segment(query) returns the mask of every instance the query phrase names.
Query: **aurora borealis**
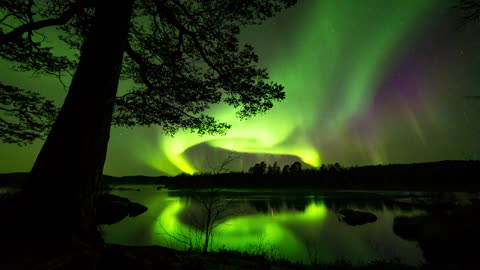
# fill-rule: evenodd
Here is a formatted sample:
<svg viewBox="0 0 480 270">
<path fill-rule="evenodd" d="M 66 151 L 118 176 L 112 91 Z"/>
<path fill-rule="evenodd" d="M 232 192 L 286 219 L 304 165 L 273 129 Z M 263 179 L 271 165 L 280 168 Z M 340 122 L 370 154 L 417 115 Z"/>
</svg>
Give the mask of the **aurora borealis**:
<svg viewBox="0 0 480 270">
<path fill-rule="evenodd" d="M 248 120 L 238 121 L 231 109 L 221 106 L 211 107 L 211 114 L 233 125 L 226 136 L 200 136 L 187 132 L 179 132 L 173 137 L 166 136 L 157 128 L 113 128 L 105 168 L 106 175 L 148 175 L 188 173 L 208 170 L 208 164 L 222 160 L 228 151 L 242 153 L 232 169 L 246 170 L 257 161 L 289 163 L 299 159 L 310 166 L 317 167 L 324 163 L 339 163 L 346 166 L 355 165 L 423 162 L 437 160 L 478 158 L 480 128 L 476 120 L 480 111 L 480 104 L 464 97 L 479 95 L 480 45 L 480 27 L 476 25 L 458 29 L 452 8 L 453 0 L 407 0 L 401 1 L 357 0 L 299 0 L 297 5 L 263 24 L 244 29 L 240 40 L 253 44 L 259 56 L 261 65 L 268 68 L 271 79 L 285 86 L 286 100 L 277 104 L 267 113 Z M 0 63 L 0 81 L 32 90 L 38 90 L 60 103 L 65 93 L 60 83 L 54 78 L 32 78 L 30 74 L 15 73 L 7 63 Z M 30 146 L 1 145 L 0 172 L 29 171 L 42 143 L 38 142 Z M 123 82 L 120 89 L 127 90 L 130 82 Z"/>
</svg>

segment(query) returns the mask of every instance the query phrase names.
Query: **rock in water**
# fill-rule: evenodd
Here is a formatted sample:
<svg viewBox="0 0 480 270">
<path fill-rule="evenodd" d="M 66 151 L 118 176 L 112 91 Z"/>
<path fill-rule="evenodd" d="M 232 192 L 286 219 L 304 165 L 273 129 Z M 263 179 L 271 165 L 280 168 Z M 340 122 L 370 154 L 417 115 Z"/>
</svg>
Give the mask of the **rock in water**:
<svg viewBox="0 0 480 270">
<path fill-rule="evenodd" d="M 127 216 L 132 217 L 138 216 L 149 209 L 145 206 L 138 203 L 132 202 L 126 198 L 110 194 L 106 194 L 101 196 L 98 202 L 97 207 L 97 216 L 98 224 L 113 224 L 118 222 L 122 220 Z"/>
<path fill-rule="evenodd" d="M 367 223 L 372 223 L 376 221 L 377 217 L 373 214 L 368 212 L 356 211 L 349 209 L 343 209 L 339 211 L 339 213 L 344 216 L 341 218 L 341 222 L 342 221 L 349 225 L 354 226 L 359 225 L 363 225 Z"/>
<path fill-rule="evenodd" d="M 134 217 L 139 215 L 147 211 L 148 209 L 147 207 L 139 203 L 134 202 L 130 202 L 128 207 L 129 217 Z"/>
</svg>

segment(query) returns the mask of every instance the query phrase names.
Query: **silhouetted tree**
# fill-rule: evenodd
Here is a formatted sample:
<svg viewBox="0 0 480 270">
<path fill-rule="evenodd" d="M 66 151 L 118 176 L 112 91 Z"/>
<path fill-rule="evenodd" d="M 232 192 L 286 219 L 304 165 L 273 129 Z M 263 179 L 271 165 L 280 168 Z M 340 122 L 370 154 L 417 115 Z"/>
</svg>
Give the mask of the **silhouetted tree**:
<svg viewBox="0 0 480 270">
<path fill-rule="evenodd" d="M 266 173 L 267 167 L 266 163 L 262 161 L 263 162 L 257 163 L 249 169 L 249 173 L 256 175 L 265 175 Z"/>
<path fill-rule="evenodd" d="M 207 192 L 205 197 L 198 196 L 194 199 L 199 202 L 202 207 L 201 214 L 201 220 L 195 225 L 200 228 L 203 233 L 205 234 L 204 239 L 202 250 L 205 254 L 207 252 L 212 240 L 213 234 L 214 229 L 219 225 L 226 221 L 226 219 L 232 215 L 231 210 L 233 202 L 232 200 L 228 200 L 220 196 L 220 190 L 211 189 Z"/>
<path fill-rule="evenodd" d="M 330 164 L 326 167 L 328 167 L 328 171 L 332 173 L 337 173 L 343 170 L 342 166 L 337 162 L 334 164 Z"/>
<path fill-rule="evenodd" d="M 272 175 L 279 175 L 280 173 L 280 167 L 279 167 L 277 162 L 273 162 L 275 163 L 273 165 L 269 165 L 267 169 L 267 174 Z"/>
<path fill-rule="evenodd" d="M 327 165 L 326 164 L 322 164 L 319 169 L 319 171 L 322 171 L 323 172 L 327 170 Z"/>
<path fill-rule="evenodd" d="M 213 235 L 215 228 L 224 223 L 227 219 L 231 218 L 238 209 L 234 209 L 234 201 L 221 196 L 221 192 L 219 189 L 209 188 L 208 190 L 192 194 L 192 199 L 198 207 L 188 219 L 188 223 L 192 224 L 194 228 L 181 232 L 170 232 L 162 227 L 162 229 L 166 235 L 175 240 L 186 245 L 187 249 L 196 249 L 206 253 L 212 246 Z"/>
<path fill-rule="evenodd" d="M 290 173 L 290 174 L 294 175 L 298 175 L 300 174 L 302 170 L 302 166 L 300 162 L 297 161 L 292 164 L 291 165 L 289 169 Z"/>
<path fill-rule="evenodd" d="M 288 175 L 290 172 L 290 166 L 288 165 L 284 165 L 284 167 L 282 169 L 282 174 L 284 175 Z"/>
<path fill-rule="evenodd" d="M 4 143 L 13 143 L 23 145 L 30 143 L 38 138 L 44 138 L 52 125 L 57 114 L 57 110 L 52 102 L 42 97 L 37 93 L 23 90 L 16 87 L 5 85 L 0 83 L 0 141 Z"/>
<path fill-rule="evenodd" d="M 222 102 L 237 108 L 237 117 L 244 118 L 266 111 L 285 97 L 282 86 L 268 81 L 267 71 L 256 66 L 258 58 L 250 45 L 239 46 L 238 35 L 242 26 L 259 23 L 294 4 L 295 0 L 262 0 L 242 1 L 206 0 L 187 1 L 171 0 L 76 0 L 56 0 L 44 1 L 22 0 L 1 0 L 0 5 L 0 58 L 13 63 L 17 69 L 61 77 L 64 72 L 74 73 L 64 104 L 36 160 L 23 193 L 24 198 L 33 202 L 37 209 L 31 213 L 40 224 L 36 224 L 37 228 L 48 241 L 69 244 L 73 241 L 91 243 L 99 240 L 95 222 L 95 206 L 106 155 L 111 123 L 123 126 L 144 125 L 160 125 L 165 132 L 172 133 L 179 129 L 192 129 L 201 134 L 207 133 L 222 134 L 230 127 L 228 123 L 222 123 L 203 113 L 210 105 Z M 59 56 L 43 40 L 45 34 L 39 31 L 47 27 L 56 27 L 59 38 L 71 48 L 73 53 Z M 130 79 L 136 84 L 125 94 L 117 97 L 117 88 L 120 78 Z"/>
<path fill-rule="evenodd" d="M 343 170 L 343 168 L 337 161 L 334 165 L 335 170 L 338 172 L 342 170 Z"/>
</svg>

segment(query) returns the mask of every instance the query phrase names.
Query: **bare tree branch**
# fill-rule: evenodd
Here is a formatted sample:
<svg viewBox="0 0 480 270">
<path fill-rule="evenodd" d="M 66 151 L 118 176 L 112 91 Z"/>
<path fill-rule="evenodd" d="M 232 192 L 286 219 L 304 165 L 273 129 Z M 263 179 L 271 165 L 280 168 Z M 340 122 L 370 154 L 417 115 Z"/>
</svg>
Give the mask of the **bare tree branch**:
<svg viewBox="0 0 480 270">
<path fill-rule="evenodd" d="M 32 142 L 38 138 L 44 138 L 52 125 L 57 115 L 57 110 L 52 101 L 43 98 L 36 93 L 24 90 L 11 86 L 0 83 L 0 116 L 0 141 L 7 143 L 14 143 L 20 145 L 24 145 Z"/>
<path fill-rule="evenodd" d="M 34 22 L 31 14 L 29 15 L 30 21 L 29 23 L 21 25 L 10 32 L 0 36 L 0 44 L 2 44 L 14 41 L 20 37 L 25 33 L 31 33 L 32 31 L 47 27 L 53 26 L 62 25 L 66 23 L 79 11 L 85 6 L 86 1 L 82 0 L 78 0 L 78 1 L 67 9 L 61 16 L 57 18 L 47 19 L 39 21 Z"/>
<path fill-rule="evenodd" d="M 136 63 L 138 64 L 139 68 L 139 74 L 143 82 L 147 87 L 150 91 L 156 88 L 150 80 L 148 79 L 147 74 L 148 70 L 147 66 L 147 62 L 144 60 L 140 54 L 134 51 L 130 43 L 127 43 L 126 50 L 127 55 Z"/>
<path fill-rule="evenodd" d="M 157 12 L 167 20 L 174 26 L 182 33 L 190 37 L 194 43 L 196 48 L 201 56 L 204 62 L 217 72 L 220 76 L 224 76 L 224 72 L 208 58 L 204 48 L 201 44 L 196 35 L 183 26 L 183 24 L 174 17 L 172 12 L 169 12 L 169 8 L 161 1 L 155 0 L 155 3 L 157 7 Z"/>
</svg>

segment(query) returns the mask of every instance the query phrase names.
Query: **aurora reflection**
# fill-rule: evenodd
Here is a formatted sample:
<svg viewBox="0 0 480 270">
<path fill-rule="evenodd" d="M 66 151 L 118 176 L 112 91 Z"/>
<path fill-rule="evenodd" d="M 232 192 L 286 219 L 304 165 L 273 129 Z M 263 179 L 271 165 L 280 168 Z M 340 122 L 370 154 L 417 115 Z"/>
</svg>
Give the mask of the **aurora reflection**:
<svg viewBox="0 0 480 270">
<path fill-rule="evenodd" d="M 238 202 L 239 212 L 229 218 L 214 230 L 212 245 L 213 250 L 220 248 L 251 252 L 259 251 L 272 252 L 276 258 L 282 257 L 290 260 L 311 263 L 310 253 L 314 252 L 318 262 L 327 264 L 346 258 L 354 264 L 362 264 L 379 258 L 388 259 L 396 258 L 407 264 L 415 264 L 421 262 L 422 258 L 421 252 L 415 243 L 400 239 L 392 230 L 394 216 L 399 214 L 416 215 L 415 211 L 410 212 L 367 209 L 379 217 L 375 223 L 353 227 L 339 221 L 336 210 L 327 206 L 322 199 L 305 197 L 305 206 L 299 209 L 293 208 L 291 204 L 279 198 L 288 198 L 288 194 L 279 193 L 265 197 L 251 197 L 245 192 L 246 201 Z M 162 245 L 182 250 L 189 249 L 187 245 L 174 239 L 170 235 L 184 235 L 201 247 L 204 239 L 198 239 L 198 230 L 193 228 L 189 214 L 200 210 L 189 198 L 166 195 L 167 191 L 158 191 L 152 190 L 139 192 L 133 191 L 115 191 L 119 195 L 129 195 L 130 199 L 144 203 L 150 208 L 145 214 L 134 218 L 128 218 L 118 223 L 104 228 L 106 241 L 126 245 Z M 254 199 L 262 205 L 271 205 L 266 211 L 257 211 L 248 199 Z"/>
<path fill-rule="evenodd" d="M 220 224 L 213 230 L 212 245 L 214 250 L 221 248 L 232 250 L 249 251 L 253 248 L 261 248 L 263 249 L 274 248 L 280 257 L 287 257 L 292 260 L 298 260 L 306 254 L 305 247 L 301 241 L 285 226 L 285 222 L 308 222 L 320 227 L 323 220 L 327 217 L 328 211 L 325 204 L 312 202 L 306 208 L 304 212 L 294 212 L 292 213 L 284 212 L 268 214 L 242 215 L 230 218 Z M 175 200 L 171 200 L 168 205 L 159 216 L 153 228 L 153 238 L 152 242 L 167 242 L 173 247 L 180 249 L 186 248 L 185 244 L 175 240 L 172 236 L 176 237 L 189 236 L 190 240 L 200 242 L 195 244 L 201 246 L 204 236 L 201 231 L 183 223 L 177 215 L 187 207 L 186 202 L 178 198 Z M 255 245 L 262 245 L 258 247 Z"/>
</svg>

